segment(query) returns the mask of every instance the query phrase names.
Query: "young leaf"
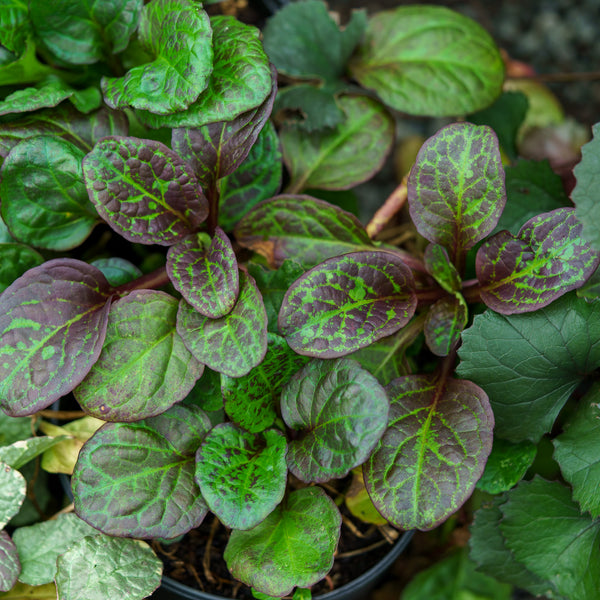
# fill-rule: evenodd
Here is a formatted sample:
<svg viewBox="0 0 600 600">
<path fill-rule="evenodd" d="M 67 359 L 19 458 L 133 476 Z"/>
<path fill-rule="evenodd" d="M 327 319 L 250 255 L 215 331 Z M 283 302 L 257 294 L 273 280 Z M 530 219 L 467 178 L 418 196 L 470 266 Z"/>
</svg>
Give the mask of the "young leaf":
<svg viewBox="0 0 600 600">
<path fill-rule="evenodd" d="M 239 294 L 239 273 L 236 257 L 229 238 L 218 226 L 211 241 L 209 236 L 202 233 L 187 237 L 169 248 L 167 255 L 166 269 L 169 277 L 174 286 L 191 306 L 202 315 L 215 319 L 222 317 L 229 313 L 234 306 Z"/>
<path fill-rule="evenodd" d="M 332 500 L 318 487 L 308 487 L 289 493 L 285 502 L 281 504 L 261 523 L 249 531 L 233 530 L 224 553 L 225 560 L 230 571 L 235 578 L 263 593 L 279 597 L 287 595 L 296 587 L 309 587 L 324 577 L 333 566 L 333 554 L 337 546 L 341 523 L 341 515 Z"/>
<path fill-rule="evenodd" d="M 4 446 L 0 446 L 0 460 L 14 469 L 20 469 L 31 460 L 37 456 L 43 453 L 48 449 L 54 446 L 65 438 L 61 437 L 52 438 L 51 437 L 40 436 L 17 441 L 10 445 Z"/>
<path fill-rule="evenodd" d="M 204 412 L 194 407 L 175 405 L 167 412 L 152 418 L 132 423 L 108 423 L 96 432 L 83 446 L 71 481 L 74 497 L 75 511 L 84 520 L 107 534 L 115 536 L 173 538 L 199 526 L 207 512 L 207 507 L 194 480 L 195 454 L 205 435 L 211 428 L 210 421 Z"/>
<path fill-rule="evenodd" d="M 399 111 L 415 115 L 444 116 L 465 114 L 486 107 L 500 94 L 504 77 L 504 68 L 500 53 L 492 38 L 479 24 L 455 11 L 439 6 L 408 6 L 389 11 L 383 11 L 369 18 L 366 34 L 349 66 L 351 75 L 363 86 L 374 91 L 389 106 Z"/>
<path fill-rule="evenodd" d="M 363 469 L 366 487 L 377 509 L 391 523 L 403 529 L 431 530 L 456 511 L 468 498 L 482 473 L 492 446 L 493 415 L 485 392 L 470 381 L 451 379 L 443 380 L 427 375 L 410 375 L 392 381 L 386 388 L 390 403 L 389 427 Z"/>
<path fill-rule="evenodd" d="M 444 290 L 451 294 L 461 290 L 461 277 L 453 263 L 450 260 L 446 248 L 438 244 L 430 244 L 425 248 L 424 261 L 426 268 L 429 273 Z"/>
<path fill-rule="evenodd" d="M 185 301 L 181 301 L 177 317 L 177 330 L 185 344 L 198 361 L 219 372 L 232 377 L 240 377 L 248 373 L 261 362 L 265 355 L 267 347 L 267 318 L 262 298 L 254 280 L 242 271 L 240 275 L 240 293 L 234 308 L 224 317 L 213 319 L 203 316 Z"/>
<path fill-rule="evenodd" d="M 243 246 L 251 249 L 265 256 L 272 267 L 279 267 L 287 257 L 295 260 L 305 267 L 311 267 L 328 258 L 356 250 L 372 248 L 373 244 L 362 225 L 355 216 L 327 202 L 303 195 L 282 195 L 258 204 L 237 224 L 234 233 L 237 241 Z"/>
<path fill-rule="evenodd" d="M 236 530 L 247 530 L 253 528 L 266 518 L 283 499 L 287 478 L 286 453 L 286 438 L 277 430 L 268 430 L 259 436 L 245 431 L 231 423 L 223 423 L 214 427 L 205 438 L 196 455 L 196 481 L 204 498 L 210 509 L 226 527 Z"/>
<path fill-rule="evenodd" d="M 113 538 L 109 536 L 95 535 L 85 537 L 77 541 L 65 552 L 58 557 L 57 564 L 56 582 L 58 597 L 62 600 L 78 600 L 84 597 L 88 600 L 104 600 L 109 597 L 124 600 L 137 600 L 148 597 L 160 585 L 163 568 L 163 563 L 146 543 L 139 540 Z M 125 580 L 127 585 L 123 586 Z"/>
<path fill-rule="evenodd" d="M 459 376 L 473 381 L 482 387 L 489 396 L 495 416 L 495 434 L 516 443 L 526 439 L 537 443 L 543 434 L 550 431 L 559 412 L 571 394 L 587 375 L 600 366 L 600 305 L 587 303 L 571 294 L 556 301 L 547 307 L 525 315 L 504 316 L 489 310 L 475 317 L 472 326 L 463 332 L 461 346 L 458 351 L 461 361 L 457 371 Z"/>
<path fill-rule="evenodd" d="M 21 473 L 7 464 L 0 462 L 0 531 L 10 520 L 10 519 L 18 513 L 26 497 L 26 490 L 27 484 L 25 479 Z"/>
<path fill-rule="evenodd" d="M 15 243 L 0 243 L 0 294 L 15 280 L 26 272 L 26 271 L 43 263 L 44 259 L 38 252 L 26 245 Z"/>
<path fill-rule="evenodd" d="M 44 135 L 23 140 L 14 146 L 3 163 L 1 171 L 0 194 L 2 198 L 1 211 L 2 217 L 14 237 L 19 241 L 41 248 L 58 251 L 73 249 L 85 240 L 99 221 L 98 214 L 89 200 L 83 179 L 82 162 L 85 153 L 66 140 L 54 136 Z"/>
<path fill-rule="evenodd" d="M 496 134 L 488 126 L 476 126 L 470 123 L 454 123 L 443 128 L 425 142 L 419 151 L 408 180 L 408 199 L 410 214 L 419 233 L 431 242 L 445 246 L 451 253 L 455 264 L 462 254 L 493 230 L 500 216 L 506 200 L 504 173 Z"/>
<path fill-rule="evenodd" d="M 582 225 L 577 218 L 573 208 L 560 208 L 531 218 L 521 229 L 516 237 L 505 231 L 500 232 L 488 240 L 479 248 L 476 258 L 477 277 L 481 286 L 481 299 L 492 309 L 503 314 L 513 314 L 538 310 L 569 291 L 580 287 L 594 271 L 600 262 L 600 253 L 594 250 L 582 237 Z"/>
<path fill-rule="evenodd" d="M 109 313 L 106 337 L 100 357 L 86 377 L 74 391 L 75 397 L 87 413 L 105 421 L 137 421 L 158 415 L 186 397 L 202 374 L 203 367 L 189 352 L 175 329 L 178 301 L 164 292 L 152 290 L 137 290 L 114 302 Z"/>
<path fill-rule="evenodd" d="M 208 215 L 208 204 L 190 167 L 185 164 L 180 157 L 162 143 L 156 141 L 113 136 L 102 139 L 83 160 L 83 171 L 90 198 L 101 216 L 118 233 L 129 241 L 148 244 L 172 245 L 183 236 L 194 232 Z"/>
<path fill-rule="evenodd" d="M 134 264 L 124 259 L 116 257 L 110 258 L 102 258 L 95 260 L 90 263 L 102 272 L 111 286 L 116 287 L 134 280 L 142 276 L 142 271 Z"/>
<path fill-rule="evenodd" d="M 397 331 L 407 323 L 413 315 L 417 304 L 412 274 L 410 270 L 396 254 L 378 251 L 366 251 L 350 253 L 329 259 L 308 271 L 293 284 L 285 295 L 279 316 L 279 328 L 290 346 L 298 353 L 323 358 L 332 358 L 342 356 L 372 343 Z"/>
<path fill-rule="evenodd" d="M 281 415 L 287 426 L 296 433 L 289 445 L 287 460 L 290 471 L 302 481 L 320 483 L 331 479 L 345 477 L 351 469 L 364 463 L 386 429 L 389 403 L 385 391 L 374 377 L 353 360 L 339 359 L 334 361 L 313 360 L 289 380 L 283 391 L 281 399 Z"/>
<path fill-rule="evenodd" d="M 16 547 L 7 532 L 0 530 L 0 592 L 5 591 L 9 591 L 16 584 L 21 568 L 19 559 Z"/>
<path fill-rule="evenodd" d="M 433 354 L 440 357 L 447 356 L 457 344 L 468 319 L 468 308 L 465 301 L 459 293 L 455 296 L 449 296 L 436 301 L 430 308 L 427 314 L 424 326 L 424 333 L 427 345 Z"/>
<path fill-rule="evenodd" d="M 379 102 L 365 96 L 347 96 L 338 99 L 339 106 L 346 116 L 346 120 L 333 130 L 310 134 L 293 125 L 283 127 L 280 134 L 284 160 L 291 176 L 290 189 L 301 191 L 309 187 L 333 190 L 348 189 L 368 179 L 380 169 L 391 149 L 394 137 L 394 123 L 388 112 Z"/>
<path fill-rule="evenodd" d="M 22 416 L 34 413 L 48 406 L 78 385 L 98 358 L 104 340 L 110 304 L 108 283 L 100 271 L 84 262 L 66 258 L 52 260 L 31 269 L 5 290 L 0 297 L 0 405 L 10 416 Z"/>
<path fill-rule="evenodd" d="M 138 31 L 138 38 L 142 47 L 154 58 L 152 62 L 134 67 L 123 77 L 116 78 L 104 77 L 101 82 L 105 103 L 112 108 L 125 108 L 129 106 L 139 109 L 145 109 L 162 116 L 187 109 L 207 86 L 212 69 L 213 54 L 212 45 L 212 31 L 207 13 L 189 0 L 152 0 L 142 8 Z"/>
</svg>

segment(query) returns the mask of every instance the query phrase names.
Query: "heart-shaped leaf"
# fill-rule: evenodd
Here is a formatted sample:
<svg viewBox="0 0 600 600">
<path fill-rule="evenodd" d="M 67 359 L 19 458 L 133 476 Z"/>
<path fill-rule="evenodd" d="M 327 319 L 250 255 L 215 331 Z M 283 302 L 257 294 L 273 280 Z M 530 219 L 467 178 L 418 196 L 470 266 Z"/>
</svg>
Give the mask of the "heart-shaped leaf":
<svg viewBox="0 0 600 600">
<path fill-rule="evenodd" d="M 68 250 L 81 244 L 99 221 L 98 214 L 89 200 L 84 182 L 81 164 L 84 156 L 81 150 L 66 140 L 57 137 L 46 135 L 23 140 L 12 149 L 3 164 L 1 171 L 0 194 L 2 198 L 1 211 L 3 219 L 16 239 L 34 246 L 51 250 Z"/>
<path fill-rule="evenodd" d="M 266 518 L 282 500 L 285 490 L 287 478 L 286 453 L 286 438 L 277 430 L 269 430 L 258 436 L 245 431 L 231 423 L 223 423 L 214 427 L 205 438 L 196 455 L 196 480 L 209 508 L 225 526 L 237 530 L 245 530 L 253 528 Z"/>
<path fill-rule="evenodd" d="M 424 334 L 427 345 L 434 355 L 442 357 L 447 356 L 457 344 L 468 319 L 468 307 L 463 297 L 459 293 L 455 296 L 448 296 L 437 301 L 429 308 L 424 325 Z"/>
<path fill-rule="evenodd" d="M 363 468 L 367 490 L 380 513 L 393 524 L 403 529 L 431 530 L 445 520 L 468 499 L 482 473 L 492 446 L 493 414 L 485 392 L 470 381 L 451 379 L 438 379 L 429 375 L 410 375 L 392 381 L 386 388 L 390 403 L 389 425 L 379 444 Z"/>
<path fill-rule="evenodd" d="M 216 227 L 212 241 L 209 236 L 202 233 L 187 237 L 169 248 L 167 255 L 167 273 L 174 286 L 191 306 L 202 315 L 215 319 L 224 316 L 230 312 L 234 306 L 239 294 L 239 274 L 236 257 L 229 238 L 220 227 Z"/>
<path fill-rule="evenodd" d="M 129 241 L 150 244 L 171 245 L 186 235 L 193 233 L 208 215 L 208 203 L 190 167 L 175 153 L 162 143 L 156 141 L 113 136 L 102 139 L 83 160 L 84 177 L 90 198 L 101 216 L 118 233 Z"/>
<path fill-rule="evenodd" d="M 382 11 L 370 17 L 366 33 L 350 66 L 351 75 L 363 86 L 374 91 L 390 107 L 405 113 L 432 116 L 461 115 L 483 108 L 491 103 L 501 92 L 504 75 L 503 61 L 496 45 L 490 35 L 479 24 L 455 11 L 439 6 L 405 6 L 389 11 Z"/>
<path fill-rule="evenodd" d="M 287 459 L 289 470 L 301 480 L 307 482 L 324 482 L 334 478 L 344 478 L 351 470 L 366 460 L 386 429 L 389 405 L 385 390 L 374 377 L 353 360 L 339 359 L 334 361 L 313 360 L 292 378 L 283 390 L 281 401 L 281 415 L 287 426 L 297 433 L 289 444 Z"/>
<path fill-rule="evenodd" d="M 7 532 L 0 530 L 0 592 L 9 591 L 16 584 L 21 568 L 19 559 L 16 547 Z"/>
<path fill-rule="evenodd" d="M 25 479 L 21 473 L 7 464 L 0 462 L 0 531 L 9 522 L 12 517 L 18 513 L 23 502 L 26 496 L 26 490 L 27 484 Z"/>
<path fill-rule="evenodd" d="M 137 421 L 158 415 L 186 397 L 202 374 L 203 367 L 189 352 L 175 329 L 178 301 L 164 292 L 152 290 L 136 290 L 112 304 L 109 314 L 106 337 L 100 357 L 86 377 L 74 391 L 75 397 L 87 413 L 105 421 Z"/>
<path fill-rule="evenodd" d="M 362 225 L 355 216 L 327 202 L 304 195 L 282 195 L 260 203 L 239 222 L 234 231 L 236 239 L 240 244 L 265 256 L 272 267 L 279 267 L 286 258 L 292 258 L 304 266 L 311 267 L 328 258 L 356 250 L 371 248 L 373 244 Z"/>
<path fill-rule="evenodd" d="M 44 259 L 38 252 L 26 245 L 14 243 L 0 243 L 0 293 L 6 289 L 11 283 L 31 268 L 38 266 L 43 263 Z"/>
<path fill-rule="evenodd" d="M 142 47 L 154 58 L 153 62 L 134 67 L 123 77 L 116 78 L 104 77 L 101 84 L 106 104 L 112 108 L 125 108 L 129 106 L 163 115 L 185 110 L 193 103 L 207 86 L 212 69 L 213 54 L 212 45 L 212 31 L 207 13 L 189 0 L 152 0 L 142 9 L 137 36 Z"/>
<path fill-rule="evenodd" d="M 337 546 L 341 523 L 341 516 L 335 504 L 319 487 L 308 487 L 290 493 L 283 502 L 261 523 L 249 531 L 232 530 L 224 555 L 225 560 L 230 571 L 235 578 L 263 593 L 279 597 L 287 595 L 296 587 L 309 587 L 324 577 L 333 566 L 333 554 Z"/>
<path fill-rule="evenodd" d="M 339 357 L 366 346 L 397 331 L 407 323 L 413 315 L 417 304 L 412 273 L 398 256 L 389 252 L 367 251 L 350 253 L 329 259 L 308 271 L 295 282 L 286 293 L 279 316 L 279 328 L 290 346 L 298 353 L 323 358 Z"/>
<path fill-rule="evenodd" d="M 0 405 L 10 416 L 22 416 L 34 413 L 48 406 L 78 385 L 98 358 L 104 340 L 110 304 L 108 283 L 99 270 L 81 261 L 66 258 L 52 260 L 31 269 L 5 290 L 0 297 Z"/>
<path fill-rule="evenodd" d="M 445 247 L 452 253 L 452 260 L 456 265 L 464 251 L 472 246 L 493 230 L 499 218 L 506 201 L 504 173 L 496 134 L 488 126 L 476 126 L 470 123 L 454 123 L 443 128 L 425 142 L 419 151 L 408 180 L 408 203 L 411 217 L 420 234 L 430 241 Z"/>
<path fill-rule="evenodd" d="M 214 370 L 232 377 L 240 377 L 245 375 L 261 362 L 265 355 L 267 347 L 267 319 L 263 301 L 255 282 L 250 276 L 242 271 L 240 275 L 240 293 L 234 308 L 224 317 L 213 319 L 203 316 L 185 301 L 181 301 L 177 318 L 177 331 L 192 354 L 202 363 Z"/>
<path fill-rule="evenodd" d="M 574 208 L 560 208 L 531 218 L 521 229 L 516 237 L 505 231 L 500 232 L 488 240 L 479 248 L 476 258 L 477 277 L 481 286 L 481 299 L 492 309 L 503 314 L 523 313 L 538 310 L 569 291 L 580 287 L 594 271 L 600 262 L 600 253 L 592 248 L 582 237 L 582 225 L 576 216 Z"/>
<path fill-rule="evenodd" d="M 132 423 L 108 423 L 100 429 L 84 444 L 71 480 L 76 513 L 84 520 L 109 535 L 151 538 L 156 537 L 173 538 L 199 526 L 207 512 L 207 507 L 194 480 L 195 454 L 205 435 L 211 428 L 210 420 L 202 410 L 191 406 L 175 405 L 165 413 L 149 419 Z"/>
</svg>

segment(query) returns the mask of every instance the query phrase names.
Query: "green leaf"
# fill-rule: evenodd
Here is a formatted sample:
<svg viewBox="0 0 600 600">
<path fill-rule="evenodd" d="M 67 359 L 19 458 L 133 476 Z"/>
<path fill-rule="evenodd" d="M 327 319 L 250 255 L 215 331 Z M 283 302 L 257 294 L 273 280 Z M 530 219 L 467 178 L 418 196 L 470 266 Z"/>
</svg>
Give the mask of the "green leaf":
<svg viewBox="0 0 600 600">
<path fill-rule="evenodd" d="M 56 519 L 46 521 L 27 527 L 18 528 L 13 535 L 14 542 L 17 547 L 22 567 L 19 581 L 32 585 L 38 585 L 53 582 L 56 572 L 56 559 L 75 542 L 86 536 L 99 534 L 98 532 L 72 513 L 60 514 Z"/>
<path fill-rule="evenodd" d="M 419 233 L 428 240 L 446 247 L 452 254 L 452 260 L 456 264 L 463 252 L 474 245 L 494 229 L 504 206 L 506 198 L 503 168 L 496 134 L 488 126 L 478 126 L 468 123 L 455 123 L 442 128 L 425 142 L 419 151 L 408 180 L 408 200 L 411 217 Z"/>
<path fill-rule="evenodd" d="M 116 536 L 155 538 L 173 538 L 199 526 L 207 512 L 207 507 L 194 480 L 195 454 L 205 435 L 211 428 L 210 420 L 202 410 L 189 406 L 175 405 L 168 411 L 156 417 L 132 423 L 108 423 L 96 432 L 83 446 L 71 481 L 74 497 L 75 510 L 80 517 L 105 533 Z"/>
<path fill-rule="evenodd" d="M 429 273 L 444 290 L 451 294 L 461 290 L 462 282 L 461 277 L 453 263 L 450 260 L 446 248 L 437 244 L 430 244 L 425 248 L 424 259 L 425 267 Z"/>
<path fill-rule="evenodd" d="M 247 530 L 253 528 L 266 518 L 283 499 L 287 480 L 286 451 L 286 438 L 278 430 L 269 430 L 257 435 L 245 431 L 231 423 L 224 423 L 214 427 L 205 438 L 196 455 L 196 480 L 203 496 L 210 509 L 226 527 L 236 530 Z"/>
<path fill-rule="evenodd" d="M 363 226 L 355 216 L 327 202 L 303 195 L 282 195 L 260 203 L 242 218 L 235 228 L 234 232 L 236 240 L 243 246 L 251 249 L 266 257 L 270 266 L 279 267 L 285 259 L 292 259 L 305 267 L 311 267 L 328 258 L 357 250 L 372 248 L 373 244 Z"/>
<path fill-rule="evenodd" d="M 349 66 L 351 75 L 363 86 L 374 91 L 386 104 L 395 109 L 412 115 L 443 116 L 461 115 L 484 108 L 500 95 L 504 76 L 503 61 L 496 45 L 488 33 L 476 22 L 456 12 L 440 6 L 408 6 L 389 11 L 382 11 L 370 17 L 365 36 Z"/>
<path fill-rule="evenodd" d="M 113 136 L 102 139 L 83 160 L 83 171 L 90 198 L 101 216 L 118 233 L 129 241 L 148 244 L 172 245 L 185 235 L 193 233 L 208 215 L 208 204 L 190 167 L 184 163 L 180 157 L 161 142 L 128 137 Z"/>
<path fill-rule="evenodd" d="M 117 287 L 141 277 L 143 273 L 136 265 L 124 259 L 115 257 L 109 258 L 102 258 L 92 261 L 90 264 L 100 270 L 104 275 L 109 283 L 113 287 Z"/>
<path fill-rule="evenodd" d="M 0 293 L 2 293 L 12 282 L 25 273 L 29 269 L 40 265 L 44 260 L 42 256 L 32 248 L 26 245 L 17 243 L 0 243 Z"/>
<path fill-rule="evenodd" d="M 500 232 L 489 239 L 479 248 L 476 258 L 476 270 L 481 289 L 481 298 L 488 307 L 503 314 L 510 314 L 534 311 L 547 305 L 567 292 L 581 286 L 595 270 L 600 260 L 600 253 L 594 250 L 582 237 L 582 223 L 577 219 L 574 208 L 559 208 L 530 219 L 515 236 L 506 231 Z"/>
<path fill-rule="evenodd" d="M 78 600 L 84 597 L 88 600 L 104 600 L 109 597 L 125 600 L 140 600 L 149 596 L 160 585 L 163 568 L 162 562 L 144 541 L 129 539 L 118 539 L 107 536 L 95 535 L 80 539 L 67 551 L 58 557 L 57 564 L 56 582 L 58 597 L 62 600 Z"/>
<path fill-rule="evenodd" d="M 45 47 L 61 60 L 75 65 L 91 64 L 104 59 L 125 49 L 132 34 L 137 27 L 143 0 L 109 0 L 101 3 L 89 2 L 73 2 L 73 0 L 57 0 L 51 3 L 41 2 L 32 2 L 29 13 L 37 35 Z"/>
<path fill-rule="evenodd" d="M 339 359 L 334 361 L 313 360 L 294 376 L 284 388 L 281 399 L 281 415 L 287 426 L 295 433 L 290 441 L 287 456 L 288 467 L 293 474 L 304 482 L 324 482 L 345 477 L 353 468 L 365 462 L 386 429 L 389 403 L 386 392 L 373 376 L 355 361 L 348 359 Z"/>
<path fill-rule="evenodd" d="M 85 240 L 99 221 L 98 214 L 89 200 L 83 179 L 82 162 L 85 153 L 66 140 L 53 136 L 43 135 L 23 140 L 13 147 L 2 165 L 0 189 L 2 200 L 1 210 L 2 216 L 12 234 L 17 240 L 40 248 L 59 251 L 75 248 Z"/>
<path fill-rule="evenodd" d="M 28 3 L 23 0 L 0 0 L 0 44 L 10 51 L 20 56 L 25 50 L 27 39 L 32 32 L 32 26 L 29 17 L 29 10 Z"/>
<path fill-rule="evenodd" d="M 221 228 L 216 227 L 212 240 L 207 234 L 201 233 L 187 237 L 170 247 L 167 253 L 166 271 L 175 288 L 192 307 L 202 315 L 215 319 L 227 315 L 235 305 L 239 292 L 239 273 L 236 257 L 230 240 Z"/>
<path fill-rule="evenodd" d="M 260 39 L 260 31 L 255 27 L 244 24 L 230 16 L 217 16 L 212 18 L 214 59 L 208 86 L 188 109 L 166 115 L 152 114 L 157 111 L 135 111 L 140 120 L 150 127 L 192 127 L 196 128 L 214 122 L 230 121 L 242 114 L 255 108 L 262 104 L 271 92 L 273 83 L 271 68 Z"/>
<path fill-rule="evenodd" d="M 482 473 L 492 446 L 493 415 L 485 392 L 471 381 L 452 379 L 437 379 L 430 375 L 409 375 L 392 381 L 386 388 L 390 403 L 389 427 L 363 469 L 366 487 L 377 509 L 391 523 L 403 529 L 431 530 L 445 520 L 468 499 Z"/>
<path fill-rule="evenodd" d="M 323 358 L 339 357 L 366 346 L 397 331 L 407 323 L 413 315 L 417 305 L 412 272 L 396 254 L 378 251 L 366 251 L 349 253 L 326 260 L 304 274 L 290 287 L 284 299 L 279 316 L 279 328 L 290 346 L 298 353 Z"/>
<path fill-rule="evenodd" d="M 496 422 L 495 435 L 516 442 L 527 440 L 537 443 L 543 434 L 550 431 L 559 412 L 571 394 L 587 375 L 600 366 L 600 305 L 589 304 L 571 294 L 556 301 L 547 307 L 525 315 L 504 316 L 490 310 L 475 316 L 472 326 L 463 332 L 461 346 L 458 351 L 461 361 L 457 371 L 459 376 L 473 381 L 482 387 L 490 398 Z"/>
<path fill-rule="evenodd" d="M 9 591 L 5 593 L 0 593 L 0 597 L 3 600 L 56 600 L 57 596 L 56 587 L 54 583 L 47 584 L 40 586 L 29 586 L 25 584 L 18 583 Z"/>
<path fill-rule="evenodd" d="M 26 481 L 22 474 L 5 463 L 0 462 L 0 531 L 9 522 L 12 517 L 18 513 L 22 504 L 26 496 Z"/>
<path fill-rule="evenodd" d="M 153 290 L 136 290 L 113 303 L 109 313 L 106 337 L 100 357 L 86 377 L 74 391 L 75 397 L 87 413 L 105 421 L 136 421 L 158 415 L 186 397 L 202 374 L 203 365 L 197 362 L 184 345 L 175 328 L 179 301 L 164 292 Z"/>
<path fill-rule="evenodd" d="M 238 299 L 230 313 L 218 319 L 213 319 L 203 316 L 185 301 L 181 300 L 177 320 L 177 330 L 187 347 L 197 360 L 214 370 L 232 377 L 240 377 L 248 373 L 261 362 L 265 355 L 267 346 L 267 318 L 262 298 L 254 280 L 241 270 L 240 275 L 240 291 Z"/>
<path fill-rule="evenodd" d="M 6 96 L 0 103 L 0 115 L 33 111 L 38 109 L 57 106 L 60 103 L 75 94 L 75 89 L 71 87 L 62 80 L 52 75 L 33 87 L 28 87 L 20 89 Z"/>
<path fill-rule="evenodd" d="M 235 578 L 263 593 L 279 597 L 289 594 L 296 587 L 309 587 L 324 577 L 333 566 L 333 555 L 338 542 L 342 516 L 333 502 L 319 487 L 308 487 L 290 493 L 283 502 L 261 523 L 249 531 L 232 530 L 224 555 L 225 560 L 230 571 Z"/>
<path fill-rule="evenodd" d="M 130 106 L 160 115 L 166 115 L 187 109 L 207 86 L 212 69 L 213 54 L 212 45 L 213 38 L 209 18 L 205 11 L 189 0 L 152 0 L 142 8 L 138 31 L 138 38 L 142 47 L 154 58 L 152 62 L 134 67 L 122 78 L 103 77 L 101 84 L 106 104 L 112 108 L 124 108 Z"/>
<path fill-rule="evenodd" d="M 0 530 L 0 591 L 9 591 L 16 584 L 21 567 L 16 547 L 7 532 Z"/>
<path fill-rule="evenodd" d="M 41 436 L 17 441 L 10 445 L 0 446 L 0 461 L 10 466 L 14 469 L 21 469 L 24 465 L 37 456 L 43 453 L 48 449 L 54 446 L 65 438 L 61 437 L 54 438 Z"/>
<path fill-rule="evenodd" d="M 54 69 L 43 63 L 38 60 L 35 43 L 32 36 L 27 37 L 25 49 L 19 58 L 4 65 L 0 66 L 0 85 L 4 86 L 11 85 L 17 85 L 22 86 L 27 83 L 33 83 L 38 82 L 57 72 Z"/>
<path fill-rule="evenodd" d="M 51 260 L 29 270 L 6 289 L 0 297 L 0 405 L 10 416 L 22 416 L 32 414 L 48 406 L 78 385 L 98 358 L 104 340 L 110 304 L 108 283 L 99 270 L 81 261 L 66 258 Z"/>
<path fill-rule="evenodd" d="M 558 592 L 570 600 L 589 600 L 595 597 L 600 586 L 600 524 L 589 517 L 581 514 L 577 505 L 571 498 L 570 490 L 558 482 L 551 482 L 537 477 L 531 481 L 523 481 L 508 494 L 508 500 L 500 506 L 503 516 L 500 527 L 505 537 L 507 546 L 512 550 L 516 558 L 535 574 L 555 586 Z"/>
<path fill-rule="evenodd" d="M 27 417 L 12 417 L 0 410 L 0 446 L 10 445 L 15 442 L 29 438 L 32 434 L 31 423 L 31 419 Z"/>
<path fill-rule="evenodd" d="M 296 372 L 307 362 L 307 358 L 297 354 L 290 348 L 282 337 L 269 332 L 267 352 L 263 361 L 243 377 L 235 378 L 221 375 L 221 389 L 225 411 L 232 421 L 252 433 L 258 433 L 273 425 L 277 417 L 277 412 L 281 391 L 292 375 Z"/>
<path fill-rule="evenodd" d="M 289 188 L 300 192 L 309 187 L 334 190 L 348 189 L 367 180 L 381 168 L 392 147 L 394 138 L 394 122 L 387 110 L 376 100 L 363 96 L 348 96 L 341 96 L 338 101 L 340 109 L 346 114 L 346 120 L 334 129 L 310 134 L 293 125 L 284 125 L 280 133 L 284 160 L 291 177 Z"/>
<path fill-rule="evenodd" d="M 464 299 L 459 293 L 454 296 L 449 296 L 438 300 L 429 308 L 424 325 L 424 334 L 427 345 L 433 354 L 442 357 L 447 356 L 458 343 L 462 332 L 468 321 L 468 308 Z"/>
<path fill-rule="evenodd" d="M 376 509 L 365 487 L 362 469 L 360 466 L 352 470 L 352 481 L 350 486 L 344 494 L 344 498 L 345 504 L 350 513 L 356 517 L 362 522 L 378 525 L 386 525 L 387 521 Z"/>
</svg>

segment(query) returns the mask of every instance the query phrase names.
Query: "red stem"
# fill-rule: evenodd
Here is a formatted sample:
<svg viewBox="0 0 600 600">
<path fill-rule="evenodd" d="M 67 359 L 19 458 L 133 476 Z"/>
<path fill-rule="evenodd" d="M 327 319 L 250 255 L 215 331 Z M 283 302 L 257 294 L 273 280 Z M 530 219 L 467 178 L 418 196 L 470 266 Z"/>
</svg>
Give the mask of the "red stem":
<svg viewBox="0 0 600 600">
<path fill-rule="evenodd" d="M 119 286 L 113 289 L 115 294 L 121 297 L 133 291 L 141 289 L 156 289 L 166 285 L 170 281 L 166 271 L 166 266 L 162 266 L 154 271 L 125 284 Z"/>
</svg>

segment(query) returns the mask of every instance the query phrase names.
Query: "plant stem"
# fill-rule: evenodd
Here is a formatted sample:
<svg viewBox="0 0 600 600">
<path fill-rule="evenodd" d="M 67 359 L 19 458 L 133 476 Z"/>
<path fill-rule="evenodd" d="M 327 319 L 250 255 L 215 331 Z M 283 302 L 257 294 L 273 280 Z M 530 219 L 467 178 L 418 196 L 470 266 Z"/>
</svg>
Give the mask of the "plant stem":
<svg viewBox="0 0 600 600">
<path fill-rule="evenodd" d="M 220 196 L 216 181 L 210 185 L 206 187 L 204 191 L 209 205 L 209 215 L 207 221 L 208 232 L 212 237 L 218 224 L 219 204 Z"/>
<path fill-rule="evenodd" d="M 166 271 L 166 266 L 162 266 L 152 272 L 142 276 L 135 280 L 114 288 L 114 293 L 120 297 L 121 297 L 133 291 L 143 289 L 157 289 L 169 283 L 169 278 Z"/>
<path fill-rule="evenodd" d="M 474 279 L 472 280 L 468 280 L 463 282 L 462 289 L 462 294 L 464 298 L 467 303 L 476 303 L 481 302 L 480 291 L 481 293 L 481 287 L 479 284 L 478 280 Z"/>
<path fill-rule="evenodd" d="M 407 180 L 408 176 L 405 176 L 401 182 L 385 201 L 383 205 L 378 209 L 366 227 L 367 233 L 371 239 L 375 238 L 388 223 L 394 215 L 400 211 L 406 202 L 408 197 L 407 186 Z"/>
</svg>

